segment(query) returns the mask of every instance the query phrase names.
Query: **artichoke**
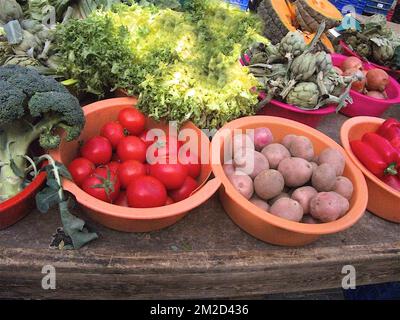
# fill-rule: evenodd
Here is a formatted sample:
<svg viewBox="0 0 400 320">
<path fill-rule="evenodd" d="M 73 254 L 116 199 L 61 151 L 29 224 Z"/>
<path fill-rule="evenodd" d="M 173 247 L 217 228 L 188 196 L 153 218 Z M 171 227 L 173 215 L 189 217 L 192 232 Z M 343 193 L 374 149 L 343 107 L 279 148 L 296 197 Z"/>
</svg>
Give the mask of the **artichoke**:
<svg viewBox="0 0 400 320">
<path fill-rule="evenodd" d="M 0 41 L 0 65 L 3 65 L 6 60 L 13 54 L 13 51 L 11 47 L 8 43 L 7 41 Z"/>
<path fill-rule="evenodd" d="M 314 109 L 318 103 L 320 93 L 318 87 L 315 83 L 311 82 L 301 82 L 296 85 L 289 93 L 286 99 L 287 103 L 294 105 L 302 109 Z"/>
<path fill-rule="evenodd" d="M 290 67 L 291 78 L 297 81 L 307 81 L 313 76 L 317 69 L 317 55 L 313 53 L 309 52 L 306 53 L 301 55 L 297 57 L 293 60 L 293 62 Z"/>
<path fill-rule="evenodd" d="M 300 33 L 301 32 L 295 31 L 297 32 L 289 32 L 281 41 L 279 47 L 279 53 L 283 56 L 287 56 L 285 55 L 290 54 L 294 57 L 298 56 L 304 52 L 306 48 L 306 44 L 304 38 Z"/>
<path fill-rule="evenodd" d="M 10 56 L 4 63 L 4 65 L 19 65 L 25 67 L 35 67 L 40 66 L 40 63 L 35 59 L 25 55 L 12 55 L 14 56 Z"/>
<path fill-rule="evenodd" d="M 390 63 L 394 55 L 394 49 L 390 44 L 386 44 L 381 46 L 377 46 L 374 42 L 372 51 L 373 57 L 376 62 L 384 65 Z"/>
<path fill-rule="evenodd" d="M 12 20 L 18 20 L 22 18 L 23 17 L 23 13 L 21 7 L 16 0 L 0 0 L 0 21 L 2 21 L 6 23 Z"/>
<path fill-rule="evenodd" d="M 368 44 L 362 43 L 356 47 L 356 52 L 363 57 L 369 57 L 371 53 L 371 48 Z"/>
<path fill-rule="evenodd" d="M 316 63 L 318 70 L 318 71 L 322 71 L 325 74 L 329 72 L 332 68 L 333 67 L 331 55 L 328 54 L 324 51 L 320 51 L 315 54 L 316 58 Z"/>
</svg>

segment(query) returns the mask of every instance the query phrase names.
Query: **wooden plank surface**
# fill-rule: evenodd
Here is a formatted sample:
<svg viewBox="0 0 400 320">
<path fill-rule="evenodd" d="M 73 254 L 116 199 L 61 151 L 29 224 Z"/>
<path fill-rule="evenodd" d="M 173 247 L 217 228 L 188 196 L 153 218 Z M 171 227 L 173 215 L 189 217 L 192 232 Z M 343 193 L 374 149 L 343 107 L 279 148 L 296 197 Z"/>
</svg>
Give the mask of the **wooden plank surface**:
<svg viewBox="0 0 400 320">
<path fill-rule="evenodd" d="M 387 222 L 368 213 L 353 227 L 341 233 L 323 237 L 313 244 L 300 248 L 284 248 L 267 244 L 255 239 L 237 227 L 224 212 L 215 195 L 210 201 L 195 210 L 175 225 L 161 231 L 142 234 L 129 234 L 109 230 L 91 221 L 87 222 L 101 235 L 99 239 L 79 251 L 62 251 L 50 249 L 51 236 L 60 224 L 58 213 L 39 214 L 36 210 L 17 224 L 0 232 L 0 298 L 73 298 L 77 299 L 104 298 L 156 299 L 163 298 L 226 298 L 261 297 L 268 294 L 295 293 L 302 291 L 315 291 L 340 287 L 343 276 L 342 267 L 351 263 L 356 269 L 357 285 L 400 280 L 400 225 Z M 340 115 L 331 115 L 320 125 L 319 129 L 338 141 L 339 129 L 346 118 Z M 42 266 L 52 264 L 57 271 L 57 290 L 45 290 L 41 289 Z M 394 107 L 384 115 L 400 118 L 400 107 Z"/>
</svg>

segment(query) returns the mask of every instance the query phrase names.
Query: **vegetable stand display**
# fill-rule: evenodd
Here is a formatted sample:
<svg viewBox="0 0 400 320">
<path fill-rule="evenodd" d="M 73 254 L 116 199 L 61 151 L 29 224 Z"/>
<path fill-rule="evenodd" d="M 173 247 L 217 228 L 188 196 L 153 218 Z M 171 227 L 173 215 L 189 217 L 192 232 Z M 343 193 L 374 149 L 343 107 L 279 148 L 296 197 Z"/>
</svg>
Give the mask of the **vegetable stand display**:
<svg viewBox="0 0 400 320">
<path fill-rule="evenodd" d="M 239 229 L 226 215 L 218 199 L 216 195 L 207 202 L 191 212 L 178 223 L 164 230 L 150 233 L 122 233 L 105 228 L 92 221 L 88 221 L 89 227 L 95 228 L 101 238 L 78 251 L 61 251 L 48 248 L 50 236 L 60 224 L 55 211 L 44 214 L 34 211 L 16 225 L 1 231 L 0 254 L 0 298 L 7 298 L 92 298 L 154 298 L 155 292 L 159 298 L 213 298 L 264 297 L 268 294 L 278 294 L 305 291 L 309 292 L 341 287 L 343 265 L 351 264 L 357 269 L 357 285 L 400 280 L 400 225 L 383 220 L 367 212 L 356 225 L 345 231 L 324 237 L 305 247 L 287 248 L 270 245 L 256 239 Z M 317 129 L 339 142 L 339 129 L 347 118 L 341 115 L 333 115 L 326 118 Z M 57 290 L 50 292 L 41 289 L 40 284 L 42 266 L 48 264 L 54 265 L 57 269 Z M 392 108 L 383 117 L 400 117 L 399 108 Z"/>
</svg>

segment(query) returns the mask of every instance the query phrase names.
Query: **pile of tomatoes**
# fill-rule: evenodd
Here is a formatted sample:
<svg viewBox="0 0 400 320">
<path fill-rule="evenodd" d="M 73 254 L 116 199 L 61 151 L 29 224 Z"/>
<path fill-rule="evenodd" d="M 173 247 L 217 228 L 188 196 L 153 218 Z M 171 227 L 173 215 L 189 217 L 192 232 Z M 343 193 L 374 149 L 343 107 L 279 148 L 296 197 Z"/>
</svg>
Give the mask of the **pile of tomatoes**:
<svg viewBox="0 0 400 320">
<path fill-rule="evenodd" d="M 201 167 L 198 155 L 185 151 L 185 161 L 181 161 L 182 143 L 174 136 L 167 135 L 160 137 L 152 135 L 145 129 L 146 123 L 146 118 L 140 111 L 132 107 L 129 107 L 120 111 L 118 115 L 118 121 L 112 121 L 107 123 L 101 128 L 100 135 L 92 137 L 83 144 L 80 150 L 80 156 L 72 161 L 68 168 L 75 183 L 87 193 L 100 200 L 120 206 L 139 208 L 149 208 L 167 205 L 184 200 L 192 194 L 199 186 L 196 180 L 200 175 Z M 147 161 L 149 154 L 162 161 Z M 147 153 L 150 147 L 153 153 Z"/>
</svg>

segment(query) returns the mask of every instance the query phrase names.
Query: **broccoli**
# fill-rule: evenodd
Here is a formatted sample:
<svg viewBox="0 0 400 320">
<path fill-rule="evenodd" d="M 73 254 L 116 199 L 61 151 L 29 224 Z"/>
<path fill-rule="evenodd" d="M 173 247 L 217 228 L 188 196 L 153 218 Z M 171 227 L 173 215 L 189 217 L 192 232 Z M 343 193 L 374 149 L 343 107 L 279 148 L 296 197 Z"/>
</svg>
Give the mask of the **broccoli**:
<svg viewBox="0 0 400 320">
<path fill-rule="evenodd" d="M 62 85 L 52 78 L 43 76 L 33 69 L 14 65 L 0 67 L 0 202 L 17 194 L 22 190 L 26 171 L 28 149 L 32 142 L 38 139 L 41 147 L 45 149 L 53 149 L 59 146 L 61 138 L 57 129 L 61 128 L 66 132 L 65 139 L 70 141 L 78 137 L 85 123 L 84 115 L 78 100 Z"/>
</svg>

